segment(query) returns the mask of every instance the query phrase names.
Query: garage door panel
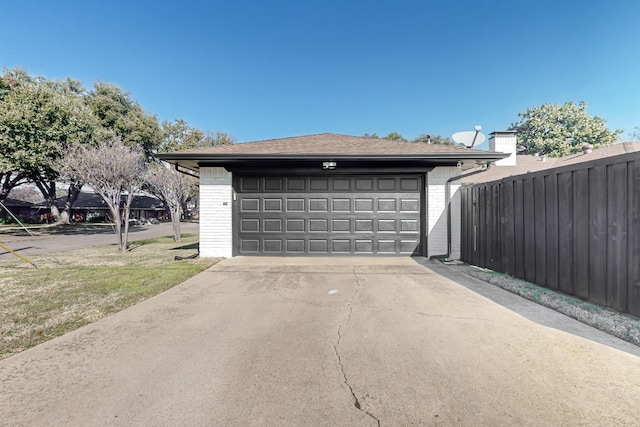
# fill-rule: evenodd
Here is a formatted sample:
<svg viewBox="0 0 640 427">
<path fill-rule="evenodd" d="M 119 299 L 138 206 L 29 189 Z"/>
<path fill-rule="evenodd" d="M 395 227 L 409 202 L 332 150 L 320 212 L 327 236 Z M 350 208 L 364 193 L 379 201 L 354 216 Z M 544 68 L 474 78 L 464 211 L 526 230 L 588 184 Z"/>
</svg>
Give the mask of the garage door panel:
<svg viewBox="0 0 640 427">
<path fill-rule="evenodd" d="M 305 201 L 307 201 L 303 198 L 287 198 L 286 203 L 286 210 L 289 212 L 305 212 Z"/>
<path fill-rule="evenodd" d="M 420 187 L 420 180 L 417 178 L 400 178 L 400 191 L 418 191 Z"/>
<path fill-rule="evenodd" d="M 328 212 L 329 200 L 326 198 L 310 198 L 309 201 L 309 211 L 314 212 Z"/>
<path fill-rule="evenodd" d="M 240 221 L 240 231 L 243 233 L 251 233 L 260 232 L 260 226 L 259 228 L 260 220 L 257 218 L 242 218 Z"/>
<path fill-rule="evenodd" d="M 329 241 L 326 239 L 309 239 L 309 252 L 316 254 L 329 254 Z"/>
<path fill-rule="evenodd" d="M 287 239 L 286 242 L 286 252 L 288 253 L 299 254 L 304 254 L 306 251 L 305 244 L 305 240 L 303 239 Z"/>
<path fill-rule="evenodd" d="M 419 210 L 419 200 L 417 199 L 401 199 L 400 202 L 400 212 L 418 212 Z"/>
<path fill-rule="evenodd" d="M 335 192 L 351 192 L 352 190 L 352 185 L 351 187 L 352 180 L 347 178 L 334 178 L 332 182 L 332 190 Z"/>
<path fill-rule="evenodd" d="M 332 228 L 331 226 L 331 231 L 341 233 L 345 232 L 349 233 L 352 231 L 351 228 L 351 220 L 347 219 L 333 219 L 331 220 Z"/>
<path fill-rule="evenodd" d="M 373 248 L 374 242 L 373 240 L 361 239 L 356 239 L 355 242 L 354 248 L 355 248 L 354 252 L 357 254 L 372 254 L 374 253 Z"/>
<path fill-rule="evenodd" d="M 241 202 L 241 212 L 259 212 L 260 210 L 260 200 L 257 198 L 243 198 Z"/>
<path fill-rule="evenodd" d="M 397 232 L 396 227 L 396 220 L 394 219 L 379 219 L 377 220 L 378 232 L 396 233 Z"/>
<path fill-rule="evenodd" d="M 397 191 L 396 185 L 397 179 L 395 178 L 379 178 L 378 180 L 378 184 L 377 188 L 379 192 L 393 192 Z"/>
<path fill-rule="evenodd" d="M 405 232 L 418 232 L 419 228 L 419 225 L 418 220 L 414 219 L 401 219 L 400 222 L 400 232 L 404 233 Z"/>
<path fill-rule="evenodd" d="M 420 218 L 421 194 L 419 190 L 422 184 L 420 176 L 385 176 L 381 177 L 343 176 L 328 177 L 237 177 L 234 186 L 236 193 L 234 208 L 238 218 L 234 226 L 234 246 L 237 255 L 299 255 L 356 254 L 407 255 L 418 253 L 420 248 L 421 222 Z"/>
<path fill-rule="evenodd" d="M 354 211 L 357 212 L 373 212 L 374 200 L 371 198 L 356 198 L 354 204 Z"/>
<path fill-rule="evenodd" d="M 240 191 L 245 192 L 257 192 L 261 190 L 260 185 L 260 178 L 250 177 L 245 177 L 241 179 L 240 187 Z"/>
<path fill-rule="evenodd" d="M 286 233 L 304 232 L 305 230 L 305 220 L 301 218 L 287 218 L 286 221 Z"/>
<path fill-rule="evenodd" d="M 356 178 L 355 183 L 355 190 L 358 191 L 371 191 L 374 189 L 373 178 Z"/>
<path fill-rule="evenodd" d="M 265 253 L 276 254 L 281 254 L 282 252 L 282 240 L 280 239 L 264 239 L 264 251 Z"/>
<path fill-rule="evenodd" d="M 333 239 L 331 242 L 331 251 L 332 253 L 341 254 L 347 254 L 351 253 L 351 241 L 348 239 Z"/>
<path fill-rule="evenodd" d="M 329 229 L 329 220 L 327 219 L 309 219 L 309 231 L 312 232 L 327 232 Z"/>
<path fill-rule="evenodd" d="M 328 191 L 329 189 L 329 178 L 311 178 L 310 181 L 310 190 L 313 191 Z"/>
<path fill-rule="evenodd" d="M 263 231 L 266 233 L 279 233 L 283 231 L 283 226 L 282 224 L 283 220 L 279 218 L 270 218 L 268 219 L 264 219 L 263 222 Z"/>
<path fill-rule="evenodd" d="M 242 239 L 241 242 L 241 249 L 243 253 L 255 253 L 255 254 L 259 253 L 260 246 L 259 244 L 259 240 L 257 239 Z"/>
<path fill-rule="evenodd" d="M 378 199 L 377 202 L 377 211 L 380 212 L 396 212 L 396 205 L 397 207 L 396 199 Z"/>
<path fill-rule="evenodd" d="M 372 219 L 355 219 L 354 222 L 354 231 L 357 232 L 371 232 L 374 230 L 373 225 L 374 220 Z"/>
<path fill-rule="evenodd" d="M 380 239 L 378 240 L 377 241 L 377 253 L 384 254 L 395 254 L 396 252 L 396 241 L 394 240 L 386 240 Z"/>
<path fill-rule="evenodd" d="M 264 190 L 269 192 L 273 191 L 274 192 L 281 192 L 283 189 L 283 178 L 279 178 L 267 177 L 268 178 L 264 178 Z"/>
<path fill-rule="evenodd" d="M 413 240 L 400 240 L 400 253 L 403 254 L 413 254 L 415 251 L 418 244 L 419 243 L 417 239 Z"/>
<path fill-rule="evenodd" d="M 332 211 L 335 212 L 351 212 L 351 199 L 341 198 L 333 198 L 332 201 Z"/>
<path fill-rule="evenodd" d="M 299 178 L 295 177 L 293 178 L 287 178 L 286 181 L 286 188 L 288 192 L 302 192 L 306 191 L 306 178 Z"/>
<path fill-rule="evenodd" d="M 263 203 L 265 212 L 281 212 L 282 210 L 283 204 L 283 200 L 280 198 L 265 198 Z"/>
</svg>

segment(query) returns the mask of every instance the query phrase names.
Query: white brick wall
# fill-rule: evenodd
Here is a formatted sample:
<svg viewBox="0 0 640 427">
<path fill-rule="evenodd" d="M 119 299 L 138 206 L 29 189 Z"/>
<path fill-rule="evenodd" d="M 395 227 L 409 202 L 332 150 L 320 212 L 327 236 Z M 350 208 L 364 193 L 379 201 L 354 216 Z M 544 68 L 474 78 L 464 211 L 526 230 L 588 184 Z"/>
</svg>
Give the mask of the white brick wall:
<svg viewBox="0 0 640 427">
<path fill-rule="evenodd" d="M 447 179 L 461 174 L 461 170 L 456 167 L 436 167 L 427 175 L 427 203 L 428 207 L 427 214 L 427 228 L 428 256 L 444 254 L 447 252 L 447 222 L 445 192 L 445 187 Z M 460 220 L 461 216 L 460 207 L 460 185 L 459 181 L 453 181 L 450 188 L 451 192 L 451 200 L 452 242 L 450 259 L 459 259 L 460 255 Z"/>
<path fill-rule="evenodd" d="M 232 174 L 221 167 L 204 167 L 199 170 L 200 176 L 200 257 L 231 257 L 233 240 L 232 233 Z"/>
</svg>

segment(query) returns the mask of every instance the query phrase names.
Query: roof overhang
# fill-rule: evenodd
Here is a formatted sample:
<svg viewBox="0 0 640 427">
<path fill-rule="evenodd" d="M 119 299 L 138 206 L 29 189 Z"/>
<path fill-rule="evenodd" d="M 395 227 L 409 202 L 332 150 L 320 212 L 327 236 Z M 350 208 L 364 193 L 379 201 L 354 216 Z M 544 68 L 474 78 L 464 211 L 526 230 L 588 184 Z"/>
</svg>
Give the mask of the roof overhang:
<svg viewBox="0 0 640 427">
<path fill-rule="evenodd" d="M 339 162 L 345 162 L 351 165 L 371 165 L 382 166 L 386 164 L 401 166 L 402 165 L 417 167 L 451 166 L 456 165 L 460 162 L 471 167 L 477 163 L 488 163 L 508 157 L 510 153 L 486 152 L 475 150 L 468 152 L 448 153 L 372 154 L 317 153 L 307 154 L 228 154 L 182 153 L 178 152 L 158 154 L 158 158 L 181 168 L 198 172 L 201 166 L 218 166 L 231 168 L 254 165 L 278 164 L 282 166 L 295 165 L 302 163 L 309 165 L 318 162 L 330 161 Z"/>
</svg>

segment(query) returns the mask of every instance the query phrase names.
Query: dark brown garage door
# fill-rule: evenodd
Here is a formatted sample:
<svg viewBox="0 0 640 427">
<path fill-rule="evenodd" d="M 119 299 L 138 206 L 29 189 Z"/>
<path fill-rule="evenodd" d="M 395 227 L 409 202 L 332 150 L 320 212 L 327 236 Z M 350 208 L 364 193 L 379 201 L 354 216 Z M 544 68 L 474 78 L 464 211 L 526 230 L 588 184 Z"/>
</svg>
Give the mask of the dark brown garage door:
<svg viewBox="0 0 640 427">
<path fill-rule="evenodd" d="M 422 180 L 419 175 L 396 176 L 267 177 L 237 176 L 234 180 L 235 197 L 234 206 L 234 247 L 236 255 L 406 255 L 419 254 L 421 249 L 421 196 Z"/>
</svg>

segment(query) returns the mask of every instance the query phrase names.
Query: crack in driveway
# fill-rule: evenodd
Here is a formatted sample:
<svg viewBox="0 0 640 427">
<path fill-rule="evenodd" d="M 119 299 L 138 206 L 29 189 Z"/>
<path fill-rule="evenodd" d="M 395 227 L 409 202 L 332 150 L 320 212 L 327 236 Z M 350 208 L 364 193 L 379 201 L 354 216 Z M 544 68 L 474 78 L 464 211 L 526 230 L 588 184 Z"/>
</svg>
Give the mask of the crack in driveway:
<svg viewBox="0 0 640 427">
<path fill-rule="evenodd" d="M 342 326 L 347 324 L 350 320 L 353 312 L 353 305 L 355 302 L 355 298 L 359 292 L 360 284 L 359 278 L 356 272 L 356 266 L 353 269 L 353 274 L 356 280 L 356 287 L 354 292 L 351 296 L 348 306 L 349 310 L 346 321 L 339 326 L 337 334 L 338 336 L 337 340 L 333 347 L 343 376 L 345 385 L 347 386 L 354 400 L 354 406 L 359 410 L 366 414 L 376 422 L 378 427 L 381 426 L 380 420 L 372 414 L 363 408 L 351 385 L 348 381 L 347 377 L 338 348 L 342 338 L 341 333 Z"/>
</svg>

